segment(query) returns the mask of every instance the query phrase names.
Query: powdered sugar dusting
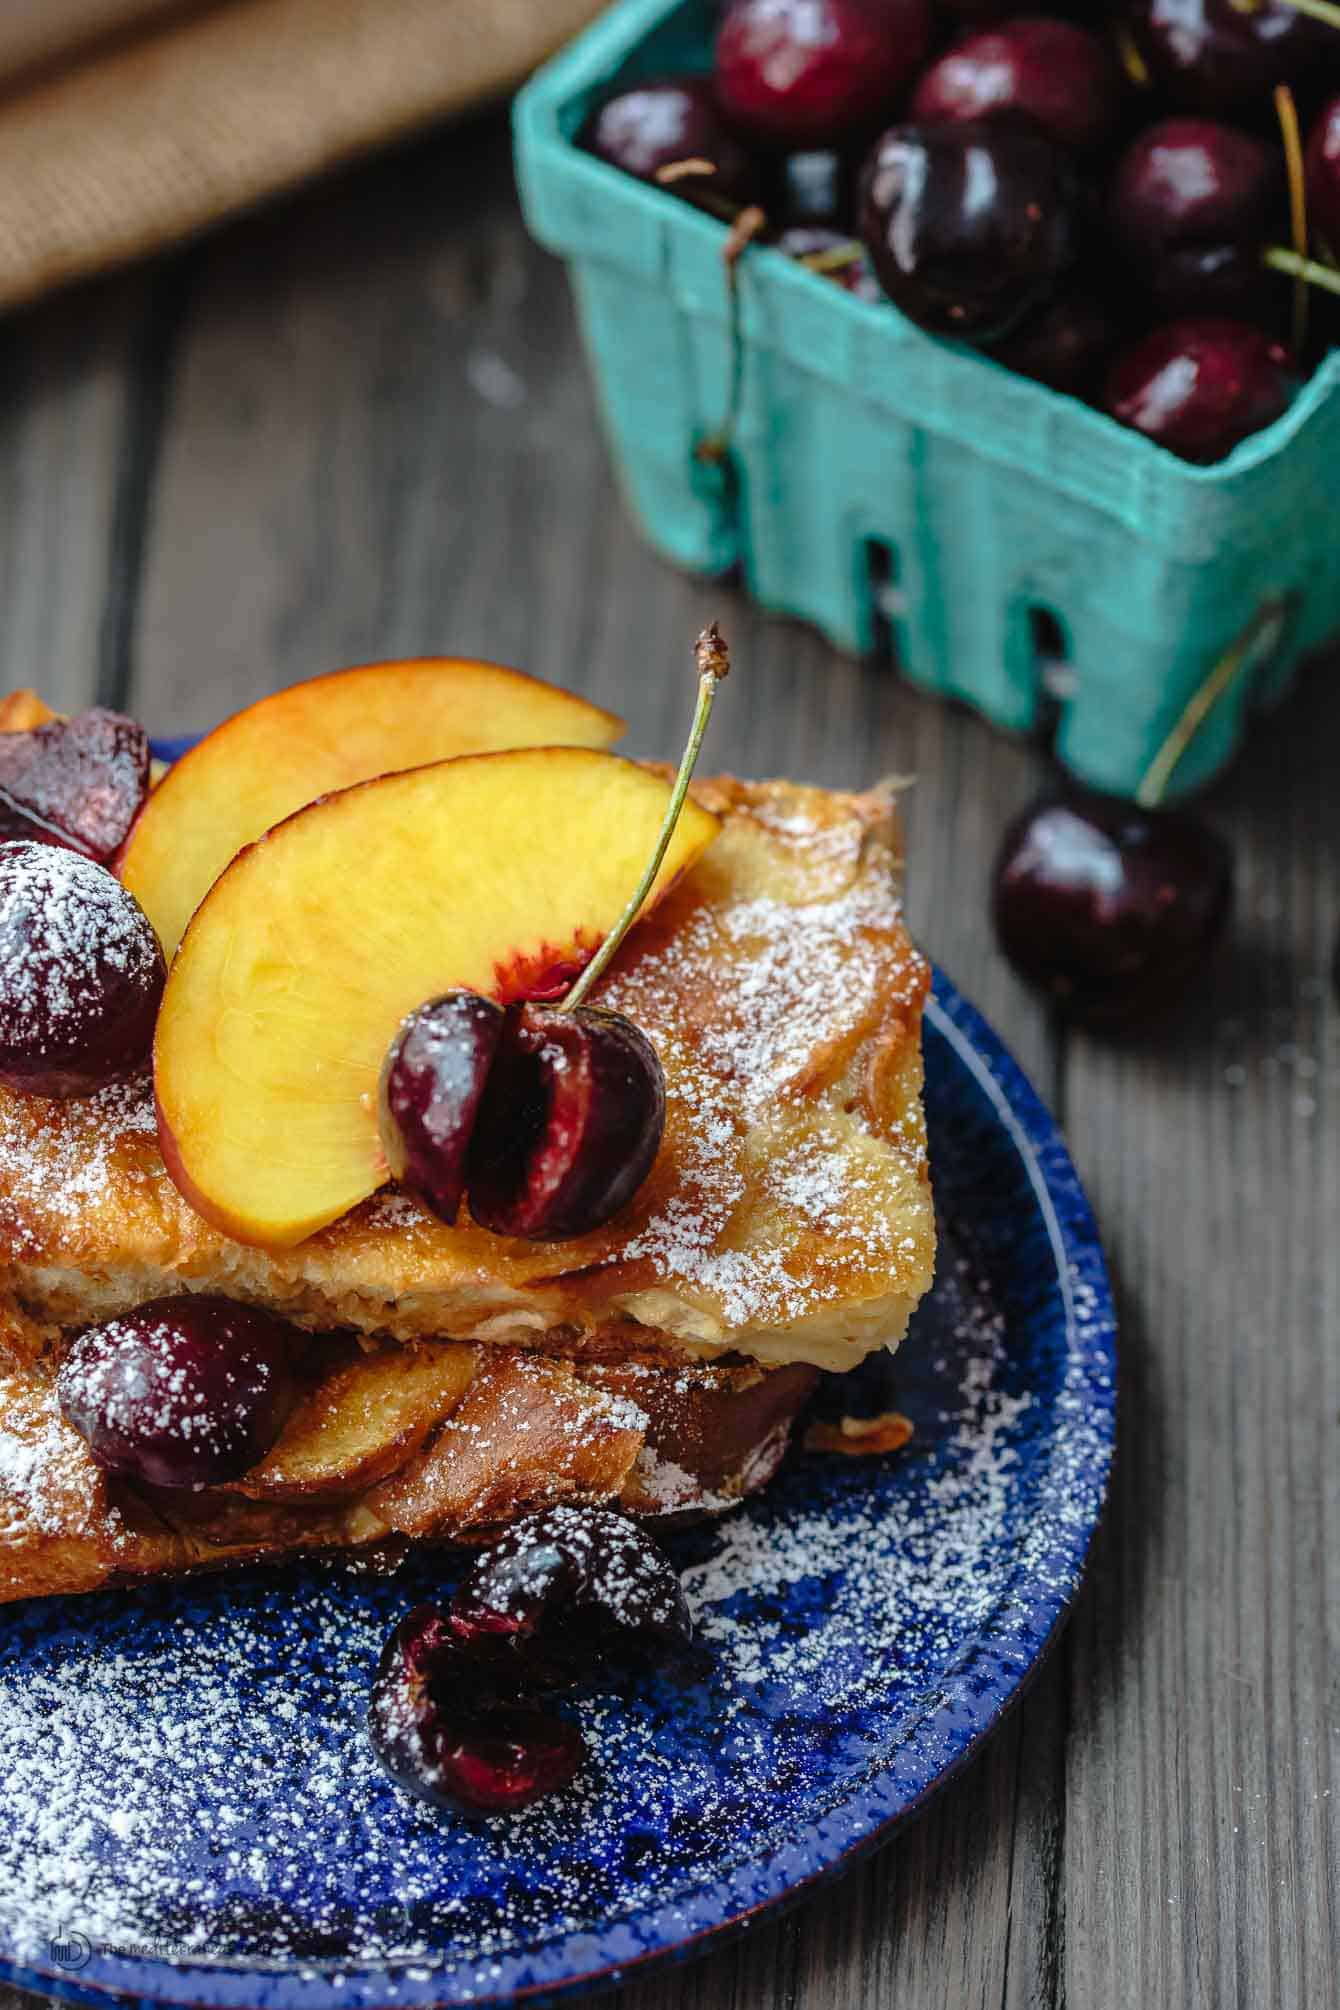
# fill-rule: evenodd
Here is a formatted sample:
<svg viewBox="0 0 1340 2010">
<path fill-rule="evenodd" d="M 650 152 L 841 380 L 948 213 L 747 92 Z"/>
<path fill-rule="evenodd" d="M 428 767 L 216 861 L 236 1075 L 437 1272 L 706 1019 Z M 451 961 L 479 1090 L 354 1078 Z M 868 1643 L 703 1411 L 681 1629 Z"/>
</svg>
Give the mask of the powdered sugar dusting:
<svg viewBox="0 0 1340 2010">
<path fill-rule="evenodd" d="M 153 983 L 162 958 L 151 928 L 129 894 L 107 870 L 77 853 L 52 845 L 34 843 L 0 848 L 0 1041 L 19 1045 L 26 1061 L 69 1051 L 86 1019 L 103 1013 L 110 980 L 123 990 Z"/>
</svg>

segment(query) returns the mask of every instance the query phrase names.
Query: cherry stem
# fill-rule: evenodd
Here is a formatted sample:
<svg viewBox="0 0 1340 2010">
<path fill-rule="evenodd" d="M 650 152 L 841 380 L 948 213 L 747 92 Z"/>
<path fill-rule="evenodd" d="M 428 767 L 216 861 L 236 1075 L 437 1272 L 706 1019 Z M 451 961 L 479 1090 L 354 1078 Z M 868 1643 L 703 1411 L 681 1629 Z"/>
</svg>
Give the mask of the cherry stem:
<svg viewBox="0 0 1340 2010">
<path fill-rule="evenodd" d="M 1263 254 L 1263 263 L 1271 269 L 1296 278 L 1301 278 L 1310 285 L 1318 285 L 1336 294 L 1340 294 L 1340 269 L 1300 256 L 1296 252 L 1280 247 L 1270 247 Z"/>
<path fill-rule="evenodd" d="M 1296 11 L 1340 30 L 1340 5 L 1335 4 L 1335 0 L 1285 0 L 1285 4 Z M 1238 12 L 1260 12 L 1261 0 L 1251 0 L 1251 4 L 1245 7 L 1238 4 Z"/>
<path fill-rule="evenodd" d="M 699 635 L 693 649 L 699 681 L 697 701 L 692 725 L 653 854 L 635 891 L 610 934 L 559 1005 L 559 1010 L 570 1010 L 580 1005 L 611 963 L 638 916 L 656 880 L 681 813 L 710 719 L 718 684 L 726 679 L 730 669 L 729 649 L 715 621 Z"/>
<path fill-rule="evenodd" d="M 767 227 L 766 213 L 758 205 L 747 205 L 736 215 L 722 253 L 727 282 L 729 315 L 730 371 L 725 414 L 717 430 L 699 441 L 695 450 L 698 460 L 711 464 L 721 463 L 728 455 L 738 415 L 743 384 L 744 350 L 738 270 L 740 259 L 750 243 Z"/>
<path fill-rule="evenodd" d="M 1135 804 L 1144 809 L 1155 809 L 1160 805 L 1173 774 L 1207 717 L 1247 665 L 1255 659 L 1261 639 L 1280 623 L 1287 603 L 1277 599 L 1266 602 L 1214 666 L 1188 702 L 1142 778 L 1135 795 Z"/>
<path fill-rule="evenodd" d="M 1306 261 L 1308 251 L 1308 233 L 1305 168 L 1300 127 L 1293 93 L 1287 84 L 1280 84 L 1274 91 L 1274 101 L 1281 131 L 1287 167 L 1291 230 L 1295 255 Z M 1294 281 L 1292 315 L 1292 334 L 1295 353 L 1301 355 L 1306 345 L 1310 297 L 1310 289 L 1304 274 L 1297 273 Z"/>
<path fill-rule="evenodd" d="M 803 255 L 798 262 L 810 271 L 820 274 L 842 269 L 862 257 L 864 246 L 858 240 L 848 240 L 819 252 Z"/>
</svg>

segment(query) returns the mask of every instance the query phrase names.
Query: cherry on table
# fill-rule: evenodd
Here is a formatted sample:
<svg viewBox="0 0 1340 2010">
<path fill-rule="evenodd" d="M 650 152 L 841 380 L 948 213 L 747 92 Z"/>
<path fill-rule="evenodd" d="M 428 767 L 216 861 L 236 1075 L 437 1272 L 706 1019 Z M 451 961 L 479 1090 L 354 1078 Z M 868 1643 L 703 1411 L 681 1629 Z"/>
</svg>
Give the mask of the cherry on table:
<svg viewBox="0 0 1340 2010">
<path fill-rule="evenodd" d="M 1203 117 L 1179 116 L 1158 121 L 1134 137 L 1115 169 L 1109 193 L 1108 211 L 1113 239 L 1123 262 L 1163 315 L 1268 316 L 1286 290 L 1262 266 L 1262 249 L 1287 222 L 1282 152 L 1242 129 Z"/>
<path fill-rule="evenodd" d="M 149 1056 L 166 974 L 164 958 L 153 928 L 132 895 L 101 865 L 75 851 L 39 842 L 0 843 L 0 1080 L 22 1093 L 58 1099 L 84 1095 L 141 1066 Z"/>
<path fill-rule="evenodd" d="M 1116 359 L 1106 384 L 1105 409 L 1115 418 L 1188 461 L 1210 463 L 1225 457 L 1241 440 L 1271 424 L 1288 408 L 1297 387 L 1296 368 L 1285 347 L 1257 326 L 1223 318 L 1184 319 L 1156 329 Z"/>
<path fill-rule="evenodd" d="M 1045 16 L 1024 15 L 960 39 L 923 73 L 911 103 L 911 120 L 924 124 L 983 120 L 1005 116 L 1027 116 L 1062 145 L 1086 152 L 1101 148 L 1111 136 L 1120 114 L 1123 92 L 1121 73 L 1108 45 L 1096 35 L 1072 23 Z"/>
<path fill-rule="evenodd" d="M 551 1712 L 496 1693 L 488 1664 L 459 1646 L 444 1615 L 428 1604 L 411 1611 L 387 1641 L 373 1685 L 368 1712 L 368 1731 L 375 1753 L 391 1777 L 418 1797 L 440 1807 L 470 1814 L 514 1813 L 570 1782 L 586 1756 L 578 1727 Z"/>
<path fill-rule="evenodd" d="M 876 142 L 863 176 L 862 233 L 884 291 L 906 315 L 932 332 L 985 342 L 1005 335 L 1054 290 L 1076 259 L 1075 185 L 1063 152 L 1042 132 L 1023 125 L 968 123 L 938 126 L 894 126 Z"/>
<path fill-rule="evenodd" d="M 1127 0 L 1124 20 L 1156 88 L 1175 103 L 1186 108 L 1220 114 L 1257 106 L 1268 110 L 1271 92 L 1278 83 L 1306 86 L 1340 76 L 1340 33 L 1281 0 L 1256 0 L 1252 6 L 1239 0 Z"/>
<path fill-rule="evenodd" d="M 1199 974 L 1229 919 L 1232 889 L 1231 855 L 1221 839 L 1197 819 L 1177 810 L 1148 810 L 1072 786 L 1044 798 L 1024 811 L 1004 836 L 993 879 L 993 919 L 1000 946 L 1019 975 L 1074 1021 L 1099 1029 L 1139 1025 L 1172 1006 Z"/>
<path fill-rule="evenodd" d="M 277 1439 L 296 1395 L 295 1369 L 306 1347 L 306 1336 L 265 1311 L 213 1294 L 183 1294 L 158 1299 L 79 1334 L 58 1371 L 57 1388 L 62 1415 L 86 1439 L 96 1463 L 115 1474 L 158 1487 L 192 1491 L 239 1478 L 267 1454 Z"/>
<path fill-rule="evenodd" d="M 890 111 L 898 93 L 914 73 L 930 45 L 931 0 L 730 0 L 716 38 L 715 71 L 718 94 L 726 114 L 745 136 L 760 144 L 792 150 L 838 146 L 869 130 Z"/>
<path fill-rule="evenodd" d="M 448 1622 L 458 1643 L 488 1658 L 510 1681 L 546 1685 L 586 1680 L 623 1667 L 652 1668 L 689 1659 L 693 1628 L 680 1580 L 667 1557 L 633 1520 L 616 1510 L 561 1506 L 524 1518 L 476 1560 L 452 1600 Z"/>
<path fill-rule="evenodd" d="M 710 161 L 713 173 L 686 175 L 672 183 L 673 192 L 698 205 L 705 196 L 737 205 L 759 200 L 764 177 L 752 154 L 724 120 L 710 77 L 688 75 L 638 83 L 613 95 L 587 119 L 579 143 L 596 156 L 642 180 L 655 183 L 660 170 L 690 160 Z"/>
</svg>

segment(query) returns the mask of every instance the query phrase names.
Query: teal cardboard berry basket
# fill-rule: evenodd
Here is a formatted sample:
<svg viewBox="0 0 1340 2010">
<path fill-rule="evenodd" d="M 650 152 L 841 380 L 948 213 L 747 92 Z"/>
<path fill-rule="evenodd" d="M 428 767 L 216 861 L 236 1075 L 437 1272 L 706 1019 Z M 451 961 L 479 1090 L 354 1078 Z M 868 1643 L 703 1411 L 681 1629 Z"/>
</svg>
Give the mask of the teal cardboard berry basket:
<svg viewBox="0 0 1340 2010">
<path fill-rule="evenodd" d="M 751 245 L 736 267 L 739 346 L 734 348 L 723 223 L 590 157 L 574 143 L 589 106 L 617 80 L 709 66 L 712 0 L 619 0 L 520 94 L 514 115 L 522 202 L 534 234 L 568 262 L 609 435 L 630 504 L 651 543 L 676 564 L 710 574 L 737 567 L 764 607 L 812 621 L 841 649 L 867 652 L 888 618 L 900 669 L 919 686 L 966 701 L 1003 727 L 1027 731 L 1055 704 L 1058 756 L 1091 785 L 1132 796 L 1198 692 L 1210 695 L 1166 789 L 1171 796 L 1203 784 L 1235 752 L 1256 707 L 1282 694 L 1304 652 L 1340 626 L 1340 352 L 1333 353 L 1278 422 L 1208 469 L 1186 464 L 1099 413 L 957 345 L 926 336 L 889 305 L 866 303 L 773 250 Z M 706 462 L 697 449 L 719 432 L 731 398 L 737 370 L 728 461 Z"/>
</svg>

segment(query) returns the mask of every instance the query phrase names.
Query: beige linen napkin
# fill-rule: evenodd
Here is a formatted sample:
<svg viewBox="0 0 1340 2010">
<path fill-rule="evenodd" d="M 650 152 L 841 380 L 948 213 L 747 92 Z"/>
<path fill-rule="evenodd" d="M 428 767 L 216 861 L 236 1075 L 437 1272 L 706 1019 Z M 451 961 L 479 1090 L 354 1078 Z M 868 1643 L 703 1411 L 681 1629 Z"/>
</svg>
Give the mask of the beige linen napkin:
<svg viewBox="0 0 1340 2010">
<path fill-rule="evenodd" d="M 45 24 L 66 46 L 150 15 L 145 31 L 90 45 L 79 60 L 29 73 L 0 102 L 0 308 L 182 237 L 285 186 L 510 86 L 598 12 L 603 0 L 217 0 L 200 11 L 181 0 L 51 0 Z M 20 15 L 36 10 L 26 27 L 16 14 L 8 44 L 0 34 L 0 67 L 53 52 L 37 0 L 22 0 Z"/>
</svg>

